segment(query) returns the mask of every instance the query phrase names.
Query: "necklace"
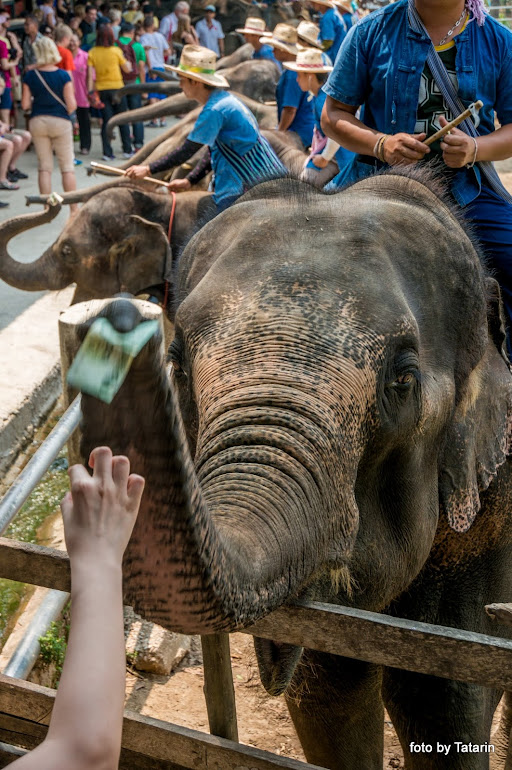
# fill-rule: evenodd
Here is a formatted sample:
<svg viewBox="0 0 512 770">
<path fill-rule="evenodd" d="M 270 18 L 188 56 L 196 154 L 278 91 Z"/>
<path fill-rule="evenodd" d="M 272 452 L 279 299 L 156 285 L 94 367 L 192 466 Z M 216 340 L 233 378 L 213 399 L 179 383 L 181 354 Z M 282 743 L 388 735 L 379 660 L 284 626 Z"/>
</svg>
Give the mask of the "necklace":
<svg viewBox="0 0 512 770">
<path fill-rule="evenodd" d="M 467 10 L 465 5 L 461 15 L 457 21 L 438 44 L 438 47 L 444 45 L 449 39 L 461 24 L 467 15 Z"/>
</svg>

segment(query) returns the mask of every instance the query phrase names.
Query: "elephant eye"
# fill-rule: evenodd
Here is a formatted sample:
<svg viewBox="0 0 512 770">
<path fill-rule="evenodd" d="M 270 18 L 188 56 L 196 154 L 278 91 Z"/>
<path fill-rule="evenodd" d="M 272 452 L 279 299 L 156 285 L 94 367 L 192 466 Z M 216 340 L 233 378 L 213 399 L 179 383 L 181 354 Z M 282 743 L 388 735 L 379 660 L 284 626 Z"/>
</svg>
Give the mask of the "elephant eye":
<svg viewBox="0 0 512 770">
<path fill-rule="evenodd" d="M 174 373 L 177 375 L 186 375 L 182 367 L 183 360 L 182 359 L 182 347 L 180 343 L 175 338 L 169 347 L 167 357 L 167 361 L 172 365 Z"/>
<path fill-rule="evenodd" d="M 410 371 L 406 371 L 398 375 L 389 385 L 400 392 L 405 393 L 417 382 L 418 378 L 414 372 Z"/>
</svg>

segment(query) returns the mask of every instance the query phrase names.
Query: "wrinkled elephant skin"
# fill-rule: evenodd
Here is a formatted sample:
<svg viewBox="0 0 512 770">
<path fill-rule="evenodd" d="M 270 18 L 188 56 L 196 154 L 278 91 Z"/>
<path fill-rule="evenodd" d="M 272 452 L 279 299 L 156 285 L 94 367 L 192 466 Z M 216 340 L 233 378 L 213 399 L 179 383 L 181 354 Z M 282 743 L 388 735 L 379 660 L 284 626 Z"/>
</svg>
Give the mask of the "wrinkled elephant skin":
<svg viewBox="0 0 512 770">
<path fill-rule="evenodd" d="M 496 634 L 483 605 L 512 600 L 511 474 L 508 456 L 512 410 L 512 378 L 502 351 L 504 340 L 495 281 L 485 275 L 474 247 L 423 171 L 375 176 L 333 196 L 288 179 L 260 184 L 204 227 L 190 240 L 180 260 L 176 287 L 175 339 L 168 351 L 173 371 L 168 378 L 155 339 L 143 350 L 110 407 L 84 396 L 84 458 L 93 446 L 105 443 L 130 456 L 133 470 L 146 476 L 146 492 L 124 565 L 127 596 L 146 617 L 183 632 L 209 632 L 247 624 L 296 596 L 360 607 L 422 621 Z M 309 762 L 335 770 L 382 769 L 384 703 L 402 742 L 408 770 L 483 770 L 489 766 L 487 753 L 410 754 L 409 743 L 487 742 L 499 692 L 309 651 L 302 651 L 261 642 L 256 646 L 263 680 L 272 693 L 283 690 Z M 115 323 L 133 310 L 121 299 L 107 309 Z"/>
</svg>

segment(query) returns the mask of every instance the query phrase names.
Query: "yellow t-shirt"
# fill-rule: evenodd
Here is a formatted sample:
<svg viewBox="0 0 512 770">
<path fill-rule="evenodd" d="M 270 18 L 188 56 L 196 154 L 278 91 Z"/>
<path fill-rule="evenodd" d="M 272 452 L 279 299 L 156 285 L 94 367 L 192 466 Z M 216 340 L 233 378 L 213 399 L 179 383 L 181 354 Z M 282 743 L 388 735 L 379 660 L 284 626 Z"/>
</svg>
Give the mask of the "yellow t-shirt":
<svg viewBox="0 0 512 770">
<path fill-rule="evenodd" d="M 103 46 L 95 46 L 89 51 L 88 58 L 88 65 L 94 67 L 96 74 L 96 88 L 98 91 L 122 88 L 124 84 L 120 65 L 127 62 L 120 48 L 116 46 L 105 47 Z"/>
</svg>

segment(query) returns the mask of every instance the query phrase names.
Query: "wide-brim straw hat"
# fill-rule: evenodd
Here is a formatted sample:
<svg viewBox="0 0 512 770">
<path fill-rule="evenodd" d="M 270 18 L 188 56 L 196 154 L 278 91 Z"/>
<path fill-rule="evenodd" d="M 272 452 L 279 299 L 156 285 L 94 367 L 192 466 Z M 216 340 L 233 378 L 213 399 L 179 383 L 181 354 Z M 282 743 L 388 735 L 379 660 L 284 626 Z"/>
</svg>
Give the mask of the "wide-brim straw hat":
<svg viewBox="0 0 512 770">
<path fill-rule="evenodd" d="M 164 65 L 166 70 L 173 71 L 186 77 L 215 87 L 226 88 L 230 87 L 229 82 L 221 75 L 215 72 L 216 60 L 216 54 L 209 49 L 201 46 L 193 45 L 184 45 L 178 66 Z"/>
<path fill-rule="evenodd" d="M 334 0 L 313 0 L 314 2 L 325 6 L 331 8 L 335 8 L 336 6 Z"/>
<path fill-rule="evenodd" d="M 306 21 L 301 21 L 297 27 L 297 31 L 299 50 L 301 50 L 301 42 L 305 41 L 308 46 L 312 46 L 316 48 L 322 49 L 322 45 L 318 40 L 320 32 L 319 27 L 314 23 Z"/>
<path fill-rule="evenodd" d="M 333 0 L 334 4 L 338 10 L 342 10 L 346 13 L 352 13 L 351 3 L 348 0 L 344 2 L 340 0 Z"/>
<path fill-rule="evenodd" d="M 245 22 L 243 28 L 237 28 L 235 32 L 247 35 L 272 37 L 272 33 L 266 30 L 266 25 L 264 20 L 257 17 L 248 17 Z"/>
<path fill-rule="evenodd" d="M 276 25 L 272 33 L 271 37 L 261 37 L 260 42 L 269 44 L 273 47 L 295 55 L 298 51 L 297 42 L 297 29 L 287 24 L 281 23 Z"/>
<path fill-rule="evenodd" d="M 297 72 L 304 72 L 308 74 L 322 74 L 331 72 L 334 67 L 324 63 L 321 51 L 314 48 L 308 48 L 298 52 L 295 62 L 284 62 L 283 66 L 287 69 Z"/>
</svg>

